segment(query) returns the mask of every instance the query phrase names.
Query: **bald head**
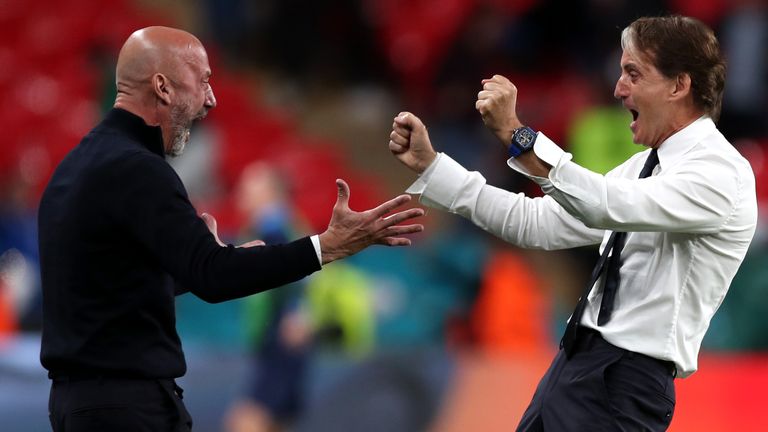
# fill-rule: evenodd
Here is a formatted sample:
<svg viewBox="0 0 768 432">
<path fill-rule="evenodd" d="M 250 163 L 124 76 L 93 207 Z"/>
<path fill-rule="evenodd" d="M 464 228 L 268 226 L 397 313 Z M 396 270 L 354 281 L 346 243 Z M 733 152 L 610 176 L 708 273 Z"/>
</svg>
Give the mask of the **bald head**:
<svg viewBox="0 0 768 432">
<path fill-rule="evenodd" d="M 127 39 L 119 54 L 116 71 L 116 78 L 118 89 L 123 85 L 134 86 L 143 82 L 147 82 L 155 73 L 162 73 L 167 74 L 175 69 L 181 61 L 203 48 L 202 44 L 194 35 L 182 30 L 167 27 L 153 26 L 136 31 Z"/>
<path fill-rule="evenodd" d="M 205 116 L 209 109 L 215 107 L 216 103 L 209 81 L 211 73 L 206 52 L 201 42 L 193 35 L 185 31 L 167 27 L 153 26 L 136 31 L 126 41 L 119 54 L 116 71 L 117 96 L 114 107 L 127 110 L 143 118 L 148 125 L 160 126 L 163 132 L 167 153 L 172 154 L 179 153 L 173 147 L 182 147 L 187 140 L 192 122 Z"/>
</svg>

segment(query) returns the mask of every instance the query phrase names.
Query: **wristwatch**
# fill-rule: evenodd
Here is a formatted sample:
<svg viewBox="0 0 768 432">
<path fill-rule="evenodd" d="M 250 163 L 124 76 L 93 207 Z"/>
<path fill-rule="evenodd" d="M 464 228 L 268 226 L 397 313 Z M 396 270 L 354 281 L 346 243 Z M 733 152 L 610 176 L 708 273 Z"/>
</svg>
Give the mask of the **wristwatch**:
<svg viewBox="0 0 768 432">
<path fill-rule="evenodd" d="M 509 158 L 515 158 L 526 152 L 531 150 L 533 147 L 537 137 L 537 132 L 527 126 L 522 126 L 514 129 L 511 144 L 508 150 Z"/>
</svg>

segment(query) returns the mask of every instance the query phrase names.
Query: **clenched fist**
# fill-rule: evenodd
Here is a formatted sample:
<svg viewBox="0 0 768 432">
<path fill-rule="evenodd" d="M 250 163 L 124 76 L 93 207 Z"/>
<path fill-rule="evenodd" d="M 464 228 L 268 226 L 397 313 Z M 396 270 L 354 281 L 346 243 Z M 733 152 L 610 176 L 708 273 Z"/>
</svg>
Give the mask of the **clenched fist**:
<svg viewBox="0 0 768 432">
<path fill-rule="evenodd" d="M 401 112 L 394 120 L 392 127 L 393 129 L 390 135 L 389 148 L 393 155 L 402 163 L 414 171 L 420 174 L 434 161 L 436 154 L 431 144 L 428 133 L 425 126 L 419 118 L 408 112 Z"/>
<path fill-rule="evenodd" d="M 506 146 L 510 146 L 513 130 L 523 125 L 517 117 L 516 110 L 517 89 L 514 84 L 504 77 L 500 75 L 494 75 L 493 78 L 482 80 L 483 88 L 478 94 L 478 98 L 475 105 L 476 109 L 480 112 L 484 123 L 488 129 L 496 135 Z"/>
</svg>

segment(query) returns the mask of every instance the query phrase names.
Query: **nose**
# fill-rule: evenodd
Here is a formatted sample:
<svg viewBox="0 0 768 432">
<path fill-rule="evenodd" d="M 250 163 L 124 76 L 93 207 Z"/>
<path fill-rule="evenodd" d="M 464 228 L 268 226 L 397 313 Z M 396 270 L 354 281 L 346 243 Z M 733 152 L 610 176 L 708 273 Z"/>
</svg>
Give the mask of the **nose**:
<svg viewBox="0 0 768 432">
<path fill-rule="evenodd" d="M 211 109 L 216 107 L 217 103 L 214 93 L 210 84 L 206 92 L 205 105 L 206 108 Z"/>
<path fill-rule="evenodd" d="M 621 99 L 625 98 L 629 96 L 629 87 L 626 82 L 624 74 L 622 74 L 617 81 L 614 91 L 614 97 L 617 99 Z"/>
</svg>

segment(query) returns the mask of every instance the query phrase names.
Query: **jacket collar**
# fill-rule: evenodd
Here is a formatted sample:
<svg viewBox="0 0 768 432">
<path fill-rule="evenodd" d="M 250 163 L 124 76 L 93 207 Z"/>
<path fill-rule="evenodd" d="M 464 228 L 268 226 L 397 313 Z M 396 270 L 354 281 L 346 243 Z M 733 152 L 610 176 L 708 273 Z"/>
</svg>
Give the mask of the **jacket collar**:
<svg viewBox="0 0 768 432">
<path fill-rule="evenodd" d="M 101 124 L 105 127 L 116 130 L 142 145 L 154 153 L 165 158 L 163 139 L 160 126 L 148 126 L 142 118 L 128 111 L 118 108 L 112 108 L 106 115 Z"/>
</svg>

